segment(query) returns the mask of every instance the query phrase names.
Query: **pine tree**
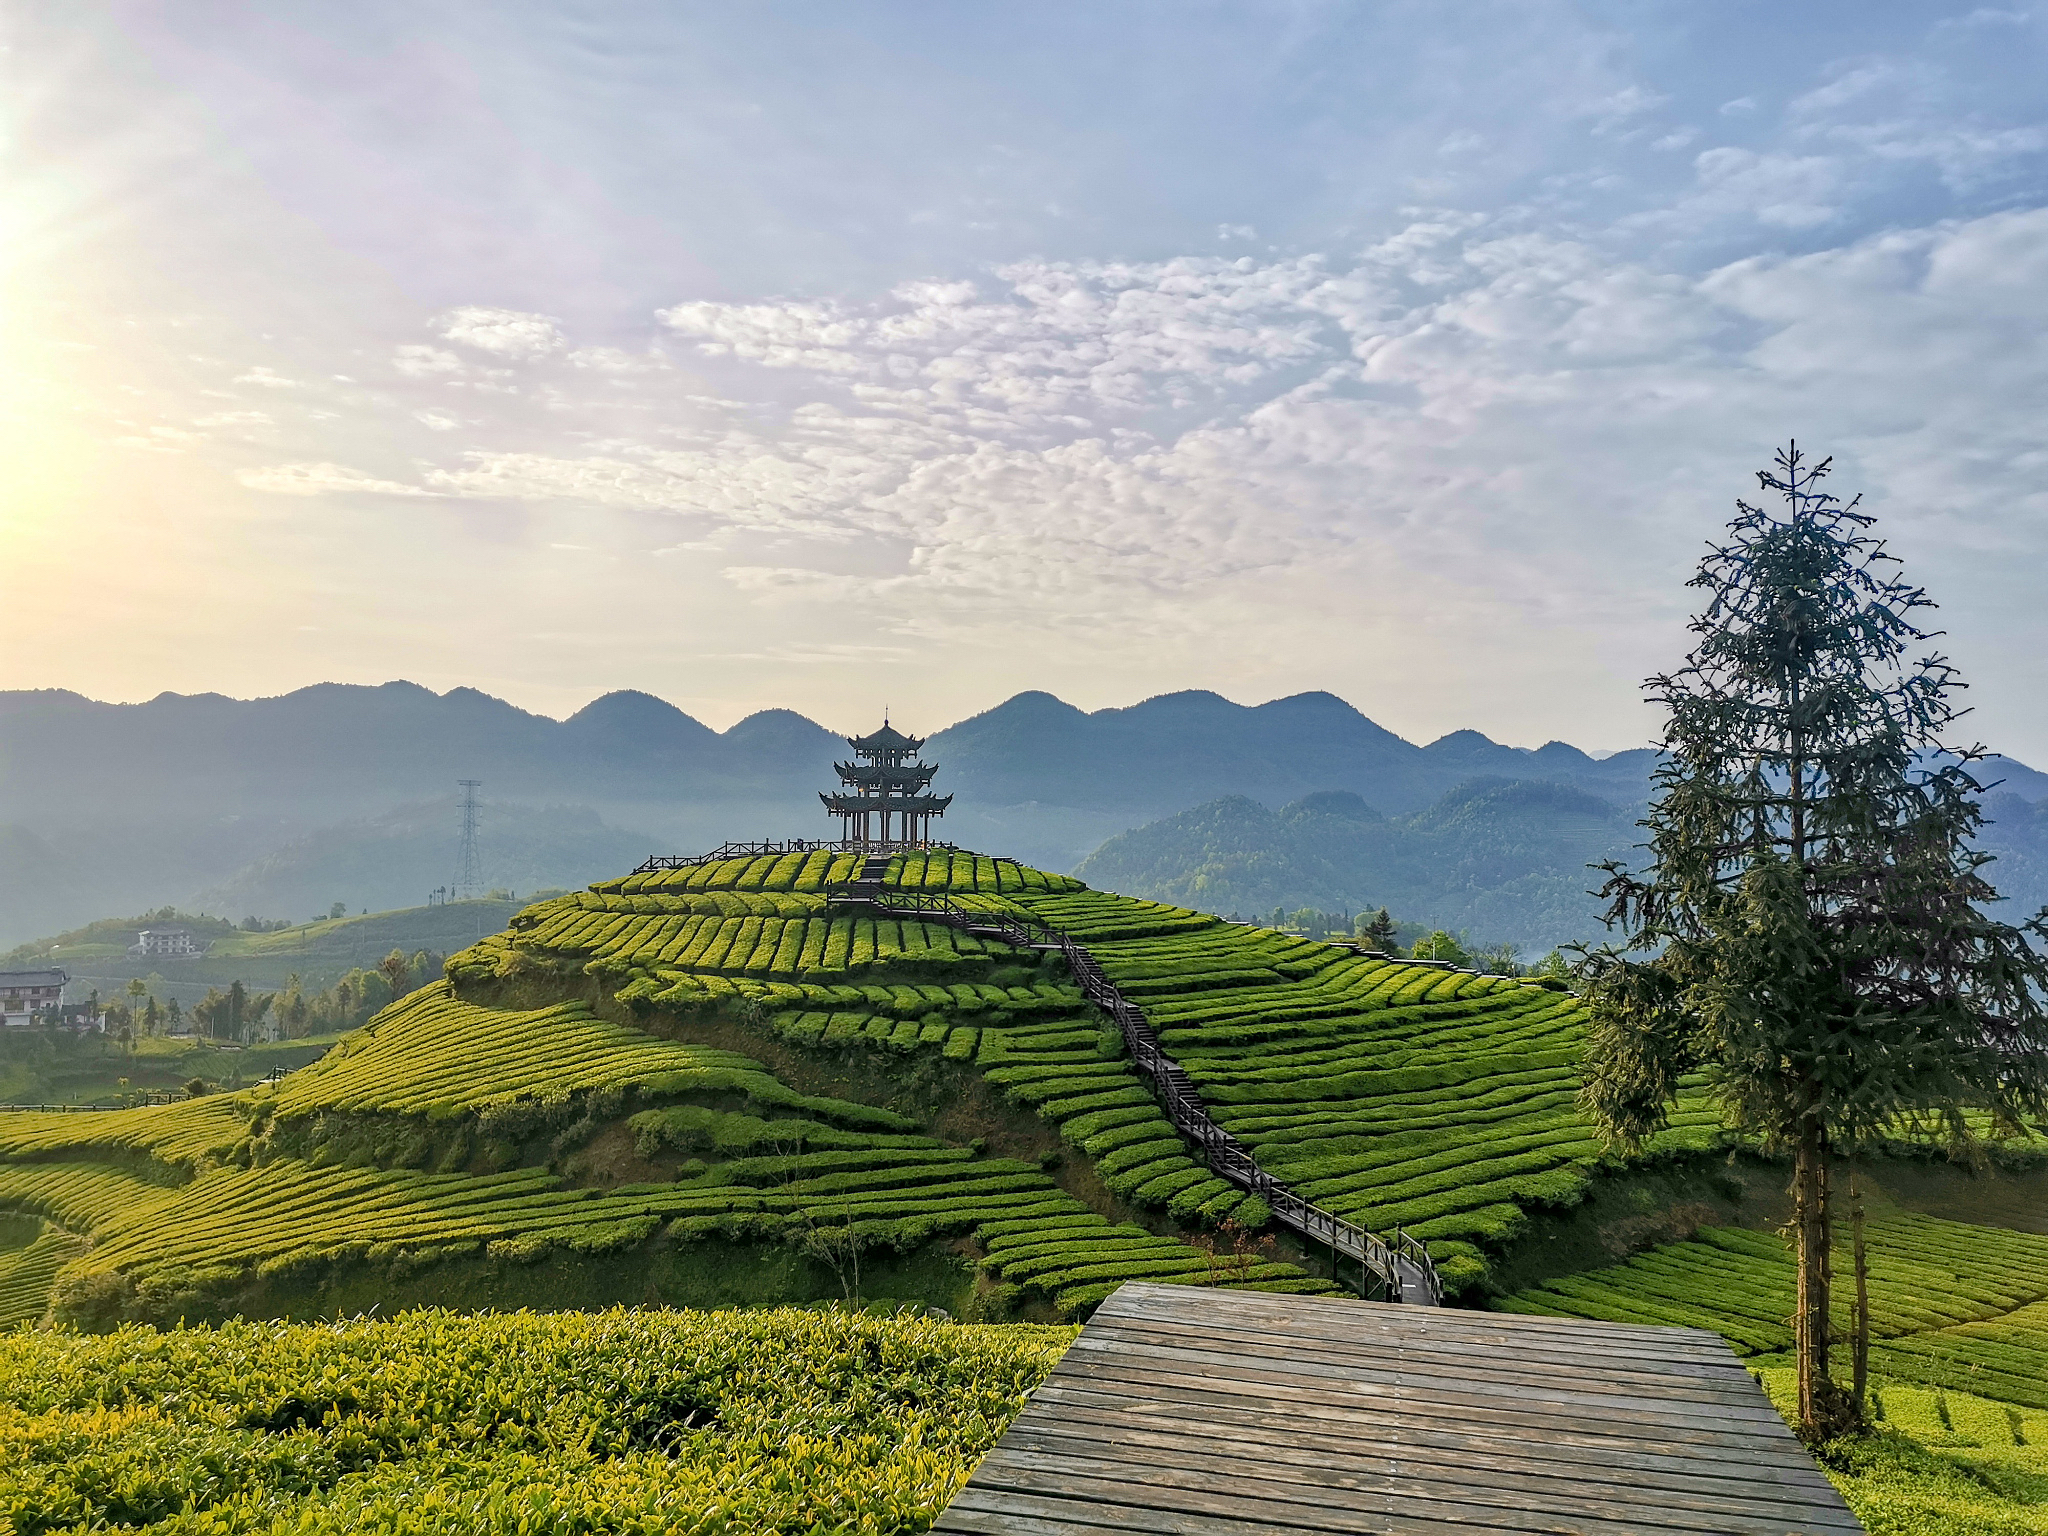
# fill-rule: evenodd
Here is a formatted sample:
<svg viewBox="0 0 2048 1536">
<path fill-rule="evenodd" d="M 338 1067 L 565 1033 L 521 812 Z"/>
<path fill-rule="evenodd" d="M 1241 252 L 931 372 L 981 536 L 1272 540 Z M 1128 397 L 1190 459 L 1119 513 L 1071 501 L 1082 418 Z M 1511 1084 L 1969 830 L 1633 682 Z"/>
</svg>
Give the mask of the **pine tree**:
<svg viewBox="0 0 2048 1536">
<path fill-rule="evenodd" d="M 1387 908 L 1382 907 L 1361 927 L 1361 935 L 1369 948 L 1377 949 L 1390 955 L 1398 955 L 1398 946 L 1396 938 L 1396 926 Z"/>
<path fill-rule="evenodd" d="M 1608 920 L 1627 940 L 1583 955 L 1579 968 L 1592 1018 L 1581 1100 L 1614 1145 L 1634 1149 L 1664 1126 L 1682 1075 L 1704 1070 L 1735 1131 L 1770 1151 L 1792 1153 L 1798 1271 L 1795 1330 L 1802 1429 L 1815 1437 L 1853 1426 L 1859 1412 L 1829 1375 L 1830 1165 L 1837 1153 L 1895 1134 L 1937 1131 L 1958 1151 L 1973 1144 L 1972 1111 L 1994 1135 L 2015 1132 L 2048 1113 L 2048 958 L 2048 911 L 2017 928 L 1982 914 L 1995 894 L 1970 843 L 1982 820 L 1971 768 L 1980 750 L 1942 751 L 1961 681 L 1940 654 L 1912 655 L 1935 637 L 1915 622 L 1931 600 L 1900 578 L 1868 515 L 1818 489 L 1831 463 L 1810 464 L 1792 445 L 1758 479 L 1785 504 L 1771 512 L 1739 502 L 1725 542 L 1711 548 L 1690 584 L 1706 594 L 1684 666 L 1645 685 L 1668 715 L 1656 793 L 1647 818 L 1649 873 L 1606 864 Z"/>
</svg>

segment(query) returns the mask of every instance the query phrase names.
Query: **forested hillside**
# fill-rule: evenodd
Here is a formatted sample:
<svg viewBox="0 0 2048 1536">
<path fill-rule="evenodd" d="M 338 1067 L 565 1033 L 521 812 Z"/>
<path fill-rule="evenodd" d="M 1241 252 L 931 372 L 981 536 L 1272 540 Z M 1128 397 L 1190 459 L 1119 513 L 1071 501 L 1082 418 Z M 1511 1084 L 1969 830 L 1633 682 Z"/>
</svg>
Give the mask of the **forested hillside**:
<svg viewBox="0 0 2048 1536">
<path fill-rule="evenodd" d="M 1108 839 L 1075 872 L 1090 883 L 1154 899 L 1252 917 L 1307 907 L 1341 914 L 1386 907 L 1401 921 L 1468 934 L 1479 944 L 1515 943 L 1530 957 L 1565 943 L 1602 936 L 1599 861 L 1636 859 L 1638 804 L 1616 805 L 1564 785 L 1544 781 L 1479 779 L 1465 783 L 1423 810 L 1389 817 L 1353 793 L 1310 794 L 1275 811 L 1245 796 L 1226 797 Z M 1995 856 L 1986 873 L 2013 908 L 2026 915 L 2048 904 L 2048 802 L 2037 805 L 2007 791 L 1986 797 L 1987 823 L 1979 844 Z"/>
<path fill-rule="evenodd" d="M 1347 913 L 1384 906 L 1405 920 L 1452 931 L 1467 930 L 1480 942 L 1514 942 L 1535 953 L 1598 933 L 1597 876 L 1588 863 L 1626 855 L 1636 838 L 1632 815 L 1581 791 L 1543 782 L 1474 780 L 1418 812 L 1389 819 L 1352 793 L 1318 793 L 1274 811 L 1241 795 L 1219 800 L 1111 839 L 1082 863 L 1076 874 L 1092 883 L 1147 897 L 1249 916 L 1304 907 Z"/>
</svg>

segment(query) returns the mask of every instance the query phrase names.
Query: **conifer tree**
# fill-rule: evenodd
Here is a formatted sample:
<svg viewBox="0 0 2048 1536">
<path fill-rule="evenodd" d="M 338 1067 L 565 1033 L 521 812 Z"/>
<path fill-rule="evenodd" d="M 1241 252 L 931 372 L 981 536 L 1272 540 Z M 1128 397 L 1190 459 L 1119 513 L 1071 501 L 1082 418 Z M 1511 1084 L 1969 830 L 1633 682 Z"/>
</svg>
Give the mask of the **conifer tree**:
<svg viewBox="0 0 2048 1536">
<path fill-rule="evenodd" d="M 1888 1135 L 1938 1133 L 1957 1151 L 1971 1148 L 1980 1131 L 2013 1134 L 2048 1111 L 2047 911 L 2017 927 L 1984 915 L 1995 894 L 1970 843 L 1981 822 L 1973 749 L 1942 751 L 1961 682 L 1915 619 L 1931 600 L 1901 578 L 1866 514 L 1818 489 L 1831 461 L 1812 464 L 1791 445 L 1758 478 L 1784 505 L 1768 511 L 1745 503 L 1689 584 L 1705 593 L 1684 666 L 1645 685 L 1667 714 L 1663 760 L 1646 822 L 1648 872 L 1606 863 L 1608 922 L 1626 941 L 1584 954 L 1578 967 L 1592 1019 L 1581 1100 L 1614 1145 L 1634 1149 L 1663 1127 L 1683 1075 L 1703 1071 L 1735 1131 L 1770 1151 L 1792 1153 L 1798 1278 L 1794 1324 L 1802 1429 L 1816 1437 L 1853 1426 L 1859 1409 L 1830 1377 L 1830 1159 Z"/>
</svg>

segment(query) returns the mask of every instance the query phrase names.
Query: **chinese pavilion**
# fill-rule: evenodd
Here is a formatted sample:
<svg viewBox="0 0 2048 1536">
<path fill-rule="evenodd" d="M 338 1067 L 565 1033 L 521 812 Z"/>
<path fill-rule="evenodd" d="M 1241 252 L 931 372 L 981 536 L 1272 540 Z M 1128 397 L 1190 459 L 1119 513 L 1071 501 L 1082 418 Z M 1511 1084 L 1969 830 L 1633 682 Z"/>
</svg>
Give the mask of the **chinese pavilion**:
<svg viewBox="0 0 2048 1536">
<path fill-rule="evenodd" d="M 842 834 L 845 842 L 897 846 L 925 843 L 930 818 L 942 815 L 954 797 L 932 795 L 927 791 L 937 768 L 915 760 L 924 740 L 895 732 L 886 720 L 881 729 L 867 736 L 847 739 L 858 760 L 834 765 L 845 791 L 819 795 L 829 814 L 842 818 Z"/>
</svg>

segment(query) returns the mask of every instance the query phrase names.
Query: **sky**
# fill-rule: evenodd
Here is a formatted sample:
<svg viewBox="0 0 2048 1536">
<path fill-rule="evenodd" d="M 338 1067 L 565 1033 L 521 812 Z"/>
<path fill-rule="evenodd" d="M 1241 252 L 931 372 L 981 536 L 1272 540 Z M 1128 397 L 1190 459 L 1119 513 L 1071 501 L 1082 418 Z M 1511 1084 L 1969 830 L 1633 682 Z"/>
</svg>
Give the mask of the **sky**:
<svg viewBox="0 0 2048 1536">
<path fill-rule="evenodd" d="M 880 713 L 931 729 L 1037 687 L 1091 709 L 1195 687 L 1247 702 L 1327 688 L 1412 740 L 1472 727 L 1506 742 L 1621 749 L 1657 735 L 1640 681 L 1681 656 L 1699 555 L 1786 439 L 1825 456 L 1932 597 L 1976 709 L 1963 733 L 2048 764 L 2048 561 L 2048 11 L 1946 4 L 1159 3 L 530 3 L 526 0 L 15 0 L 6 26 L 0 685 L 137 701 L 166 690 L 264 696 L 323 680 L 472 686 L 557 717 L 614 688 L 643 688 L 718 726 L 777 705 L 851 728 Z"/>
</svg>

